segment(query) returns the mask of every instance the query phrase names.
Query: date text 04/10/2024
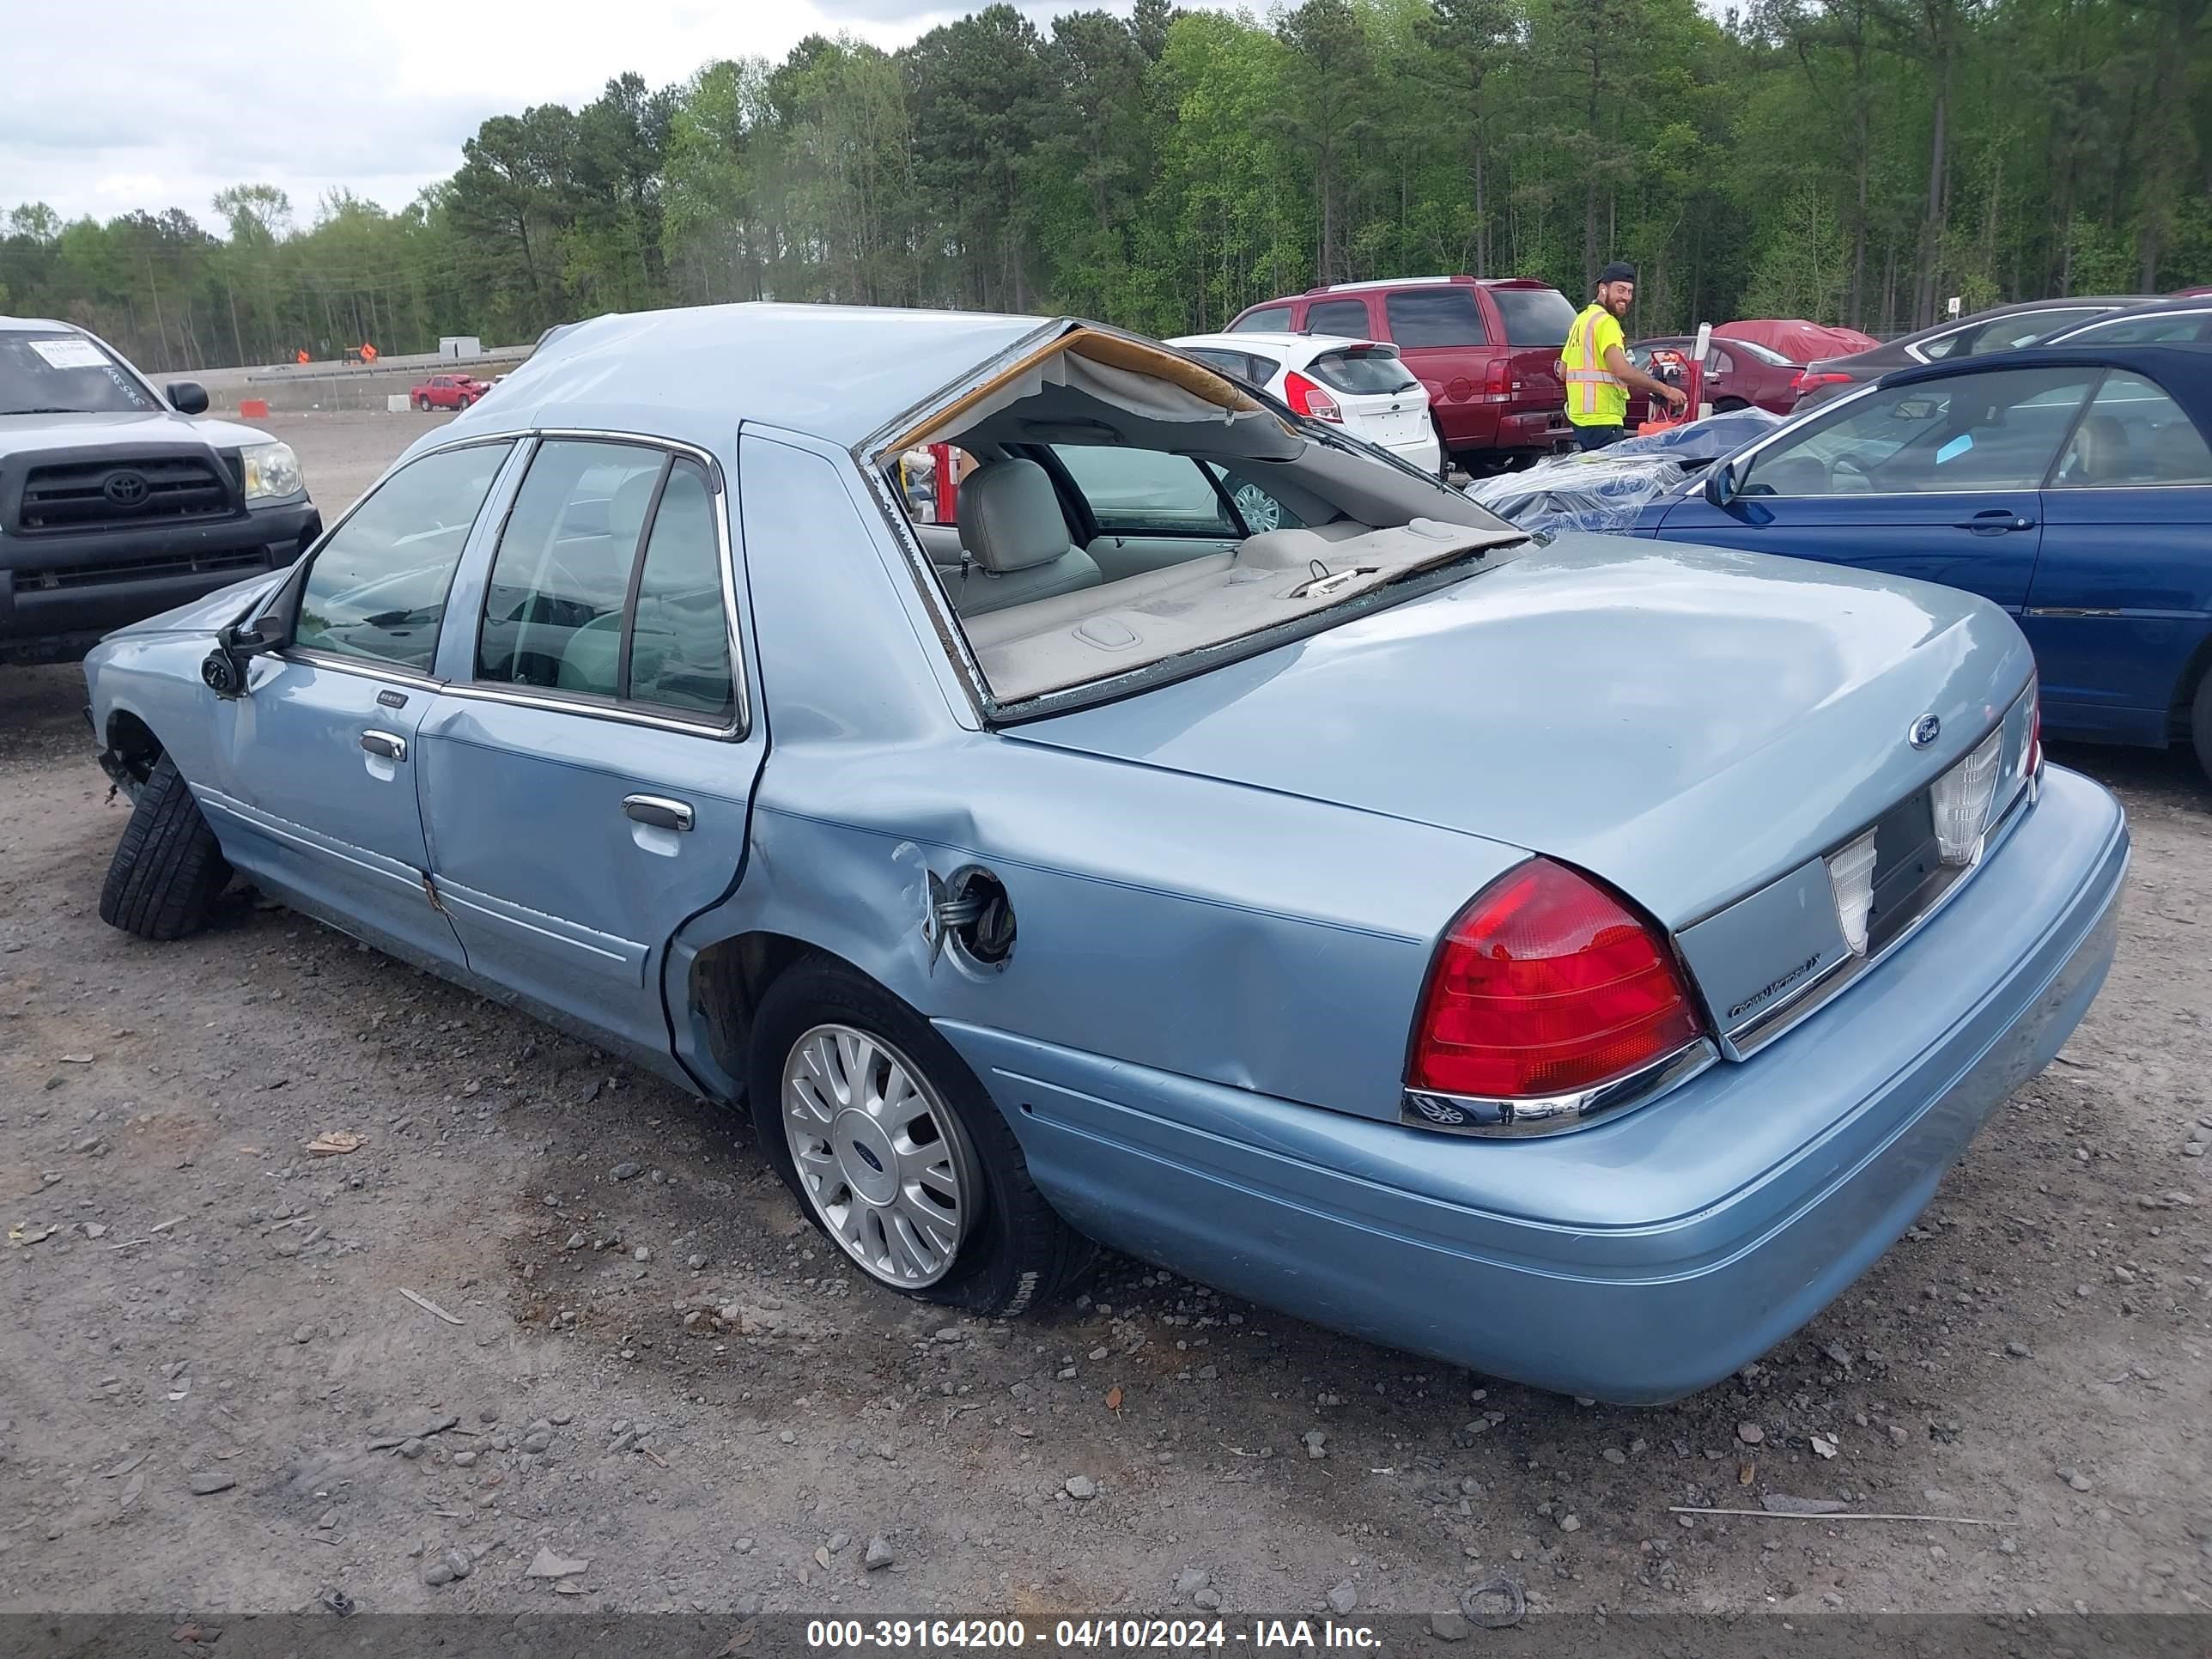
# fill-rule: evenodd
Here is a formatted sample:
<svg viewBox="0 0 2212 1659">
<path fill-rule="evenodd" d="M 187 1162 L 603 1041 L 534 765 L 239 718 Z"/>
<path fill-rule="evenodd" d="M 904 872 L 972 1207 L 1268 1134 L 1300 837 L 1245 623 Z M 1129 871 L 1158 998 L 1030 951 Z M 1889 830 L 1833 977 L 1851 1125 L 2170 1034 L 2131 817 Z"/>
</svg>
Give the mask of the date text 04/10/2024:
<svg viewBox="0 0 2212 1659">
<path fill-rule="evenodd" d="M 930 1651 L 945 1650 L 977 1653 L 1012 1653 L 1033 1647 L 1042 1651 L 1118 1650 L 1191 1651 L 1245 1648 L 1258 1650 L 1364 1651 L 1380 1646 L 1380 1633 L 1370 1626 L 1328 1620 L 1261 1619 L 1248 1621 L 1121 1617 L 1056 1620 L 1049 1627 L 1020 1619 L 819 1620 L 808 1622 L 807 1645 L 817 1650 Z"/>
</svg>

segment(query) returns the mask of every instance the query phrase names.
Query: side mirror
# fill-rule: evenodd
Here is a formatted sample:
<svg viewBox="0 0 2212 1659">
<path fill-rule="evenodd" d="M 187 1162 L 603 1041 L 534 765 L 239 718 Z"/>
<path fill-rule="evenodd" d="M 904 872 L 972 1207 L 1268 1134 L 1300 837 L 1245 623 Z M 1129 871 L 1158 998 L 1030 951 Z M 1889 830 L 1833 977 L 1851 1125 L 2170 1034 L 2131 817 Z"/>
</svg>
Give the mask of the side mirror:
<svg viewBox="0 0 2212 1659">
<path fill-rule="evenodd" d="M 217 632 L 216 645 L 201 664 L 200 674 L 204 683 L 221 698 L 238 698 L 248 691 L 248 663 L 252 657 L 273 651 L 283 644 L 287 624 L 281 612 L 268 612 L 251 623 L 228 625 Z"/>
<path fill-rule="evenodd" d="M 1735 464 L 1730 460 L 1714 464 L 1708 471 L 1704 482 L 1703 494 L 1707 502 L 1717 509 L 1727 511 L 1738 495 L 1739 486 Z"/>
<path fill-rule="evenodd" d="M 203 414 L 210 408 L 210 398 L 204 386 L 195 382 L 179 381 L 170 383 L 166 388 L 166 395 L 172 407 L 179 413 L 189 416 Z"/>
</svg>

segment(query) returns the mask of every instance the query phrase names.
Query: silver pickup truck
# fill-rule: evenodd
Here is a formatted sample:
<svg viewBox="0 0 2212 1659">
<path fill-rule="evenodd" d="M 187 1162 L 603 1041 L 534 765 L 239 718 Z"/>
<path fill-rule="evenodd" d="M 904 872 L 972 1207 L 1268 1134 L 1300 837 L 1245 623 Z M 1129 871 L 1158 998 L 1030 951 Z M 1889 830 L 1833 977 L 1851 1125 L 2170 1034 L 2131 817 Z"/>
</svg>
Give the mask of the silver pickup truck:
<svg viewBox="0 0 2212 1659">
<path fill-rule="evenodd" d="M 157 614 L 254 574 L 289 565 L 320 533 L 321 525 L 291 447 L 252 428 L 204 417 L 209 397 L 197 383 L 174 382 L 160 394 L 122 355 L 84 330 L 64 322 L 0 316 L 0 661 L 66 660 L 78 656 L 107 630 Z"/>
</svg>

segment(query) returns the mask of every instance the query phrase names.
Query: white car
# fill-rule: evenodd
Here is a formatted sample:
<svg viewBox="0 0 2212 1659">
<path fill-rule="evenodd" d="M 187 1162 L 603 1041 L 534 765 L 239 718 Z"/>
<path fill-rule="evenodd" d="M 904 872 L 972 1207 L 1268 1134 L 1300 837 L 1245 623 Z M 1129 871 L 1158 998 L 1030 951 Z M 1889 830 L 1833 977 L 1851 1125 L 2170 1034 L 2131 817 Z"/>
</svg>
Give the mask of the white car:
<svg viewBox="0 0 2212 1659">
<path fill-rule="evenodd" d="M 1401 362 L 1397 345 L 1332 336 L 1277 332 L 1242 332 L 1184 337 L 1166 342 L 1217 369 L 1269 392 L 1299 414 L 1342 425 L 1346 432 L 1432 475 L 1441 476 L 1443 453 L 1425 386 Z"/>
</svg>

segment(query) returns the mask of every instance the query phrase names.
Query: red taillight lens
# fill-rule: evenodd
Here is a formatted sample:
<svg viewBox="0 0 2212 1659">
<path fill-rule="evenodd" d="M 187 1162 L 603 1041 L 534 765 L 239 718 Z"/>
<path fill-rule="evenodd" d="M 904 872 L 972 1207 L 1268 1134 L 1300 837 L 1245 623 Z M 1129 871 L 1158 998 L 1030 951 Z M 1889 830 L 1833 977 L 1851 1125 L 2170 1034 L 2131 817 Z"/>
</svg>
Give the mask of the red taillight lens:
<svg viewBox="0 0 2212 1659">
<path fill-rule="evenodd" d="M 1285 400 L 1295 412 L 1312 418 L 1337 422 L 1342 422 L 1340 408 L 1334 398 L 1316 383 L 1301 374 L 1292 371 L 1285 378 Z"/>
<path fill-rule="evenodd" d="M 1510 362 L 1501 355 L 1490 359 L 1486 368 L 1483 396 L 1487 402 L 1510 402 L 1512 386 Z"/>
<path fill-rule="evenodd" d="M 1791 390 L 1802 393 L 1822 386 L 1848 383 L 1852 378 L 1849 374 L 1838 372 L 1816 372 L 1810 370 L 1802 370 L 1792 377 L 1789 386 Z"/>
<path fill-rule="evenodd" d="M 1565 867 L 1538 857 L 1517 867 L 1477 896 L 1455 919 L 1437 951 L 1415 1029 L 1407 1086 L 1422 1092 L 1522 1100 L 1571 1093 L 1619 1079 L 1683 1047 L 1701 1033 L 1701 1023 L 1668 951 L 1654 929 L 1602 886 Z"/>
</svg>

